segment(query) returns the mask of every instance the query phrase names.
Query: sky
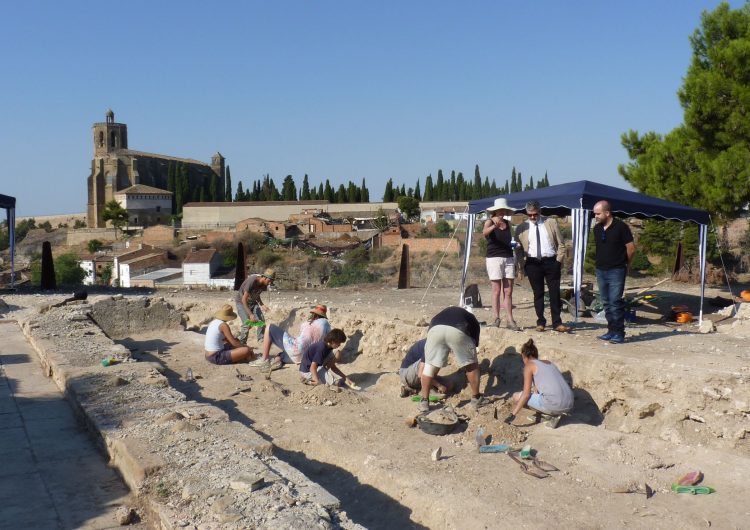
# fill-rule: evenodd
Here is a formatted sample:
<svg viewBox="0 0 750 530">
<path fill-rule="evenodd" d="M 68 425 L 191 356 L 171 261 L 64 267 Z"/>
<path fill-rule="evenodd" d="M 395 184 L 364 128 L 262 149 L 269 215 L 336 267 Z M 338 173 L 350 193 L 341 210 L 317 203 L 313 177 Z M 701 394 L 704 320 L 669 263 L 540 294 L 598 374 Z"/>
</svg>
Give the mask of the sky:
<svg viewBox="0 0 750 530">
<path fill-rule="evenodd" d="M 207 161 L 218 150 L 228 159 L 234 188 L 270 174 L 280 188 L 284 175 L 293 174 L 299 190 L 304 173 L 314 185 L 329 178 L 332 185 L 365 179 L 373 201 L 380 200 L 387 180 L 410 187 L 427 175 L 456 170 L 471 178 L 477 163 L 481 173 L 502 186 L 513 168 L 537 180 L 547 172 L 551 185 L 585 179 L 631 189 L 617 172 L 617 166 L 628 161 L 619 136 L 630 129 L 665 133 L 681 123 L 682 111 L 676 95 L 691 59 L 689 37 L 699 25 L 702 11 L 715 9 L 719 2 L 699 0 L 629 0 L 625 2 L 538 0 L 533 2 L 412 0 L 223 1 L 40 2 L 4 2 L 0 14 L 0 193 L 18 197 L 17 216 L 85 212 L 93 148 L 91 126 L 113 108 L 117 122 L 127 123 L 130 149 Z"/>
</svg>

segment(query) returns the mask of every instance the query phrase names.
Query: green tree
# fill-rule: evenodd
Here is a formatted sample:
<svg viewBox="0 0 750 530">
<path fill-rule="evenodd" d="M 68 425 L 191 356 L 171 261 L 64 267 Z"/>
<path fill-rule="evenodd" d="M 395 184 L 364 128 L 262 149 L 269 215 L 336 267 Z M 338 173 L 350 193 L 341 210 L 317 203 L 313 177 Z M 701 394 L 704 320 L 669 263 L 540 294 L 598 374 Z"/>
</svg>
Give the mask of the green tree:
<svg viewBox="0 0 750 530">
<path fill-rule="evenodd" d="M 87 247 L 90 253 L 94 253 L 98 251 L 102 248 L 103 244 L 100 240 L 96 239 L 88 240 Z"/>
<path fill-rule="evenodd" d="M 281 194 L 284 201 L 297 201 L 297 192 L 295 183 L 292 175 L 287 175 L 284 180 L 282 184 L 282 190 Z"/>
<path fill-rule="evenodd" d="M 513 193 L 517 191 L 517 178 L 516 169 L 514 166 L 512 169 L 510 184 L 509 193 Z"/>
<path fill-rule="evenodd" d="M 393 183 L 392 178 L 389 178 L 386 184 L 383 196 L 383 202 L 392 202 L 394 199 Z"/>
<path fill-rule="evenodd" d="M 224 194 L 225 192 L 224 201 L 227 202 L 232 202 L 232 185 L 230 168 L 228 165 L 226 168 L 226 174 L 224 188 Z"/>
<path fill-rule="evenodd" d="M 413 195 L 416 200 L 421 201 L 422 197 L 421 198 L 420 182 L 418 178 L 415 186 Z"/>
<path fill-rule="evenodd" d="M 362 203 L 369 203 L 369 191 L 366 185 L 365 179 L 363 177 L 362 181 L 361 190 L 361 194 L 360 199 Z"/>
<path fill-rule="evenodd" d="M 303 178 L 302 188 L 300 198 L 300 200 L 311 200 L 311 196 L 309 183 L 308 176 L 306 173 Z"/>
<path fill-rule="evenodd" d="M 81 285 L 87 273 L 80 267 L 79 261 L 76 255 L 69 253 L 58 256 L 55 260 L 55 274 L 57 285 L 65 285 L 74 286 Z"/>
<path fill-rule="evenodd" d="M 111 221 L 112 225 L 115 229 L 119 229 L 127 224 L 129 220 L 128 213 L 117 201 L 112 200 L 106 203 L 103 213 L 103 221 Z"/>
<path fill-rule="evenodd" d="M 438 169 L 437 177 L 436 179 L 435 188 L 433 194 L 436 200 L 440 201 L 445 200 L 444 193 L 445 190 L 444 185 L 444 178 L 443 174 L 442 169 Z"/>
<path fill-rule="evenodd" d="M 208 195 L 208 201 L 215 202 L 219 201 L 218 176 L 214 173 L 212 173 L 210 180 Z"/>
<path fill-rule="evenodd" d="M 692 60 L 677 96 L 684 111 L 684 123 L 665 135 L 649 132 L 642 135 L 633 130 L 623 134 L 621 140 L 630 160 L 628 164 L 618 166 L 619 173 L 639 191 L 715 212 L 725 219 L 735 218 L 750 199 L 750 123 L 747 110 L 750 106 L 750 62 L 747 57 L 750 46 L 750 3 L 734 10 L 725 1 L 711 11 L 703 11 L 700 27 L 691 36 Z"/>
<path fill-rule="evenodd" d="M 472 190 L 472 199 L 477 199 L 481 198 L 482 192 L 482 182 L 479 168 L 478 164 L 475 165 L 474 178 Z"/>
<path fill-rule="evenodd" d="M 408 220 L 418 219 L 420 214 L 420 203 L 414 198 L 405 195 L 398 197 L 397 201 L 399 210 L 405 217 Z"/>
<path fill-rule="evenodd" d="M 239 202 L 244 201 L 244 194 L 243 185 L 241 181 L 238 181 L 237 185 L 237 189 L 235 195 L 234 201 Z"/>
<path fill-rule="evenodd" d="M 321 182 L 318 187 L 317 194 L 317 200 L 326 200 L 324 192 L 323 183 Z"/>
<path fill-rule="evenodd" d="M 425 183 L 425 190 L 423 196 L 423 201 L 430 202 L 435 200 L 434 194 L 434 190 L 433 181 L 430 173 L 426 178 Z"/>
<path fill-rule="evenodd" d="M 347 201 L 347 193 L 346 189 L 343 184 L 340 184 L 335 195 L 335 199 L 337 203 L 346 203 Z"/>
<path fill-rule="evenodd" d="M 176 190 L 176 170 L 174 164 L 170 160 L 168 167 L 167 190 L 173 193 L 171 198 L 172 202 L 172 212 L 176 214 L 176 199 L 177 195 Z"/>
<path fill-rule="evenodd" d="M 335 198 L 333 189 L 330 184 L 329 179 L 326 179 L 324 192 L 323 193 L 323 198 L 330 203 L 334 203 L 335 202 Z"/>
</svg>

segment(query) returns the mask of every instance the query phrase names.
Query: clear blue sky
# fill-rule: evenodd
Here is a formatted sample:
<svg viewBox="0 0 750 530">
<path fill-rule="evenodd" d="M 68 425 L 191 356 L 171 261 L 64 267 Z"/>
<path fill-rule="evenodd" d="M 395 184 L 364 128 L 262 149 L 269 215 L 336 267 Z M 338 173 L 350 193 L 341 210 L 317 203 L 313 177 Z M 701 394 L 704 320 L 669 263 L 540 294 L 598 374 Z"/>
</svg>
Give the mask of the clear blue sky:
<svg viewBox="0 0 750 530">
<path fill-rule="evenodd" d="M 624 2 L 539 0 L 534 2 L 358 1 L 297 1 L 5 2 L 0 19 L 0 192 L 18 197 L 18 216 L 84 212 L 92 152 L 91 127 L 111 106 L 118 121 L 128 123 L 130 148 L 209 161 L 217 149 L 227 157 L 233 180 L 248 183 L 269 172 L 279 186 L 285 174 L 294 174 L 299 189 L 304 172 L 314 184 L 328 177 L 333 185 L 366 179 L 373 201 L 381 199 L 386 179 L 409 186 L 441 167 L 447 176 L 454 169 L 472 177 L 474 165 L 501 185 L 514 167 L 537 180 L 547 171 L 552 184 L 587 179 L 624 187 L 616 165 L 627 161 L 619 136 L 629 129 L 667 132 L 683 120 L 676 95 L 690 59 L 689 35 L 698 27 L 701 12 L 719 3 L 705 0 L 631 0 Z"/>
</svg>

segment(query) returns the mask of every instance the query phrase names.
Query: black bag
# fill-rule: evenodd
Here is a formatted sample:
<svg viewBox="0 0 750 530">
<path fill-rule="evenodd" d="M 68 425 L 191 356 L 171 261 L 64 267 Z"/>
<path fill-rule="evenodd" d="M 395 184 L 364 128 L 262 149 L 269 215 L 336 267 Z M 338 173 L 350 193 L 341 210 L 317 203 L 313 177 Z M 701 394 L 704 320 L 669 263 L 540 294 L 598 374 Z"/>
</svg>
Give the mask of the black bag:
<svg viewBox="0 0 750 530">
<path fill-rule="evenodd" d="M 475 308 L 479 308 L 483 307 L 480 293 L 477 284 L 471 284 L 466 287 L 464 294 L 464 305 L 466 305 Z"/>
</svg>

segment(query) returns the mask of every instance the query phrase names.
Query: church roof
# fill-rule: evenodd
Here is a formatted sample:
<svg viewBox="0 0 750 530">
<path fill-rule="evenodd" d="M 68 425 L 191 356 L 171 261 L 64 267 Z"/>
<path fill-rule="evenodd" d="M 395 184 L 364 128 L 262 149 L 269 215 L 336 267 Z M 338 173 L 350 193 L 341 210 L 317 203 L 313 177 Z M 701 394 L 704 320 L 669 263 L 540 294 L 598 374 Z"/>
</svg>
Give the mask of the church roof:
<svg viewBox="0 0 750 530">
<path fill-rule="evenodd" d="M 137 184 L 121 190 L 116 191 L 115 194 L 123 194 L 127 195 L 140 194 L 160 194 L 158 195 L 167 194 L 171 195 L 174 193 L 167 190 L 157 188 L 141 184 Z"/>
<path fill-rule="evenodd" d="M 121 149 L 116 153 L 119 155 L 125 155 L 145 157 L 161 159 L 205 166 L 210 168 L 210 164 L 198 160 L 187 158 L 183 158 L 166 155 L 145 152 L 128 149 Z"/>
</svg>

